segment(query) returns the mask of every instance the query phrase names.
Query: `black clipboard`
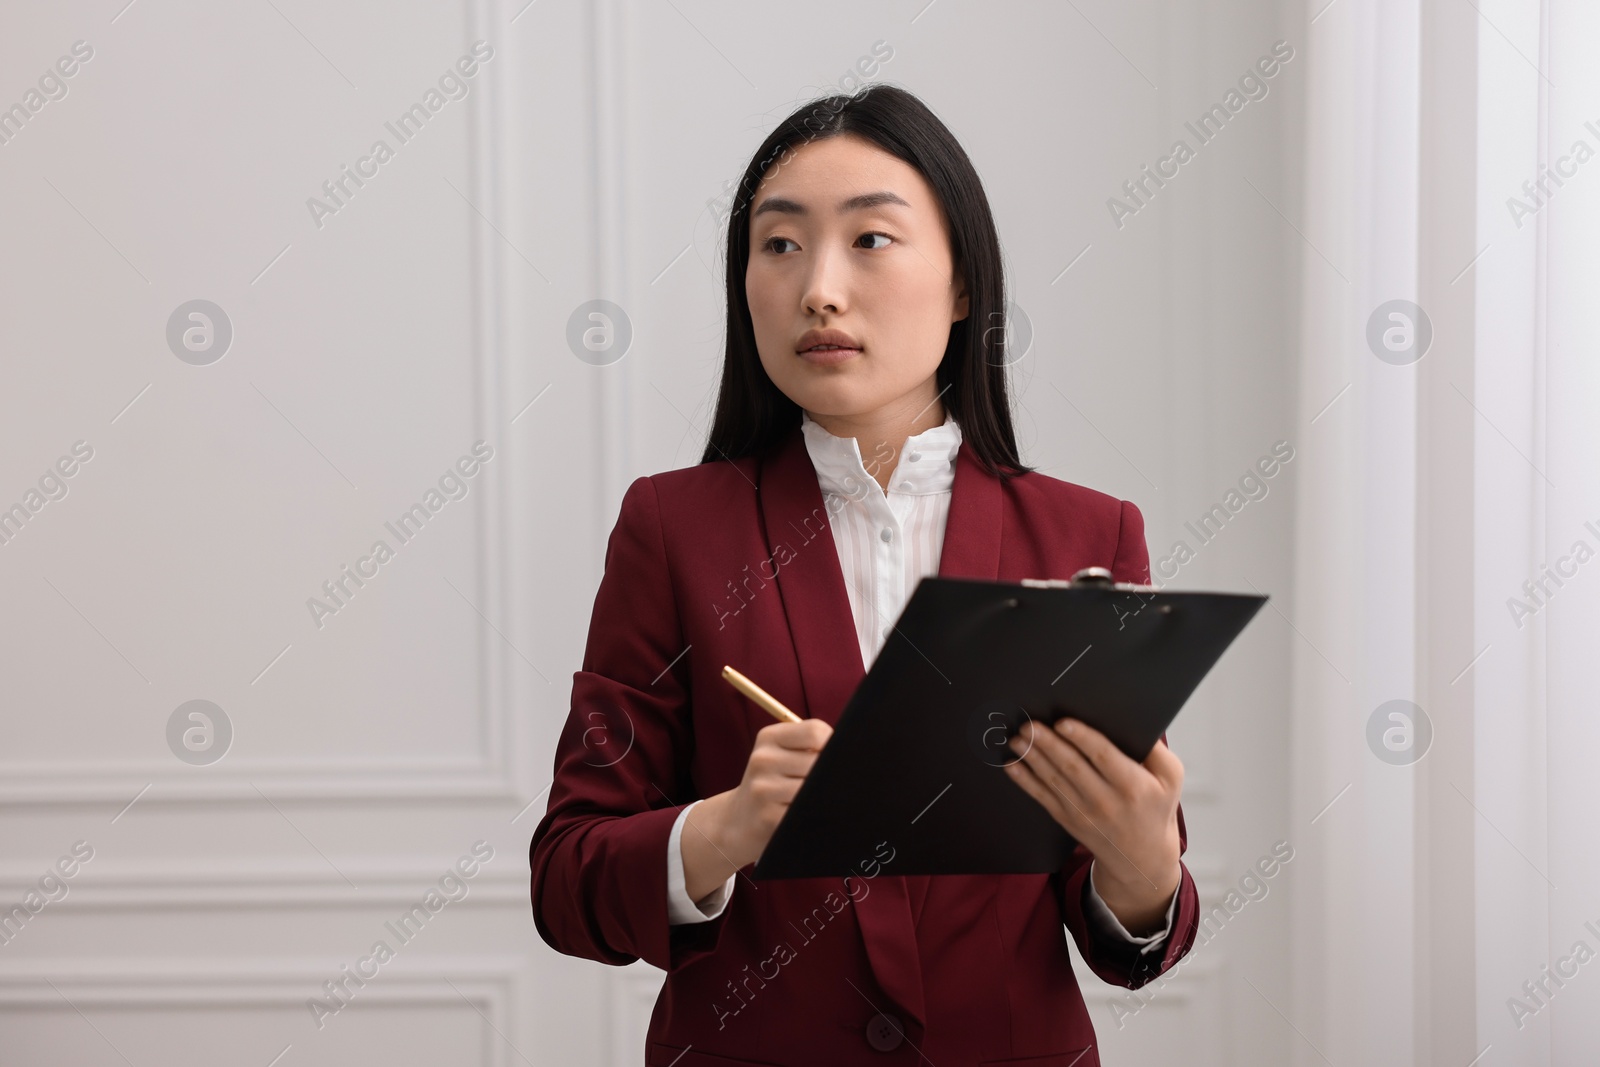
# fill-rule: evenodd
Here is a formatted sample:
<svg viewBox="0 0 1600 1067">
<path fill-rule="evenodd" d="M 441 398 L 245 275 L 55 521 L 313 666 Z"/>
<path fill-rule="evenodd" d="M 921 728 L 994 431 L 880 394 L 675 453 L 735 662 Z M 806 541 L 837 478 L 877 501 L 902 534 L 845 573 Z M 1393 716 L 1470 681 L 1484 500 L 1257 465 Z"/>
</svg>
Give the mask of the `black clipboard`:
<svg viewBox="0 0 1600 1067">
<path fill-rule="evenodd" d="M 1071 836 L 1001 768 L 1019 757 L 1005 743 L 1028 718 L 1048 726 L 1068 712 L 1102 732 L 1132 759 L 1143 760 L 1207 673 L 1267 600 L 1263 595 L 1163 591 L 1113 582 L 1105 568 L 1090 568 L 1067 580 L 1028 580 L 1018 583 L 954 577 L 923 577 L 889 638 L 851 698 L 753 871 L 755 880 L 856 875 L 861 861 L 886 841 L 893 849 L 895 875 L 1039 873 L 1063 869 L 1075 845 Z"/>
</svg>

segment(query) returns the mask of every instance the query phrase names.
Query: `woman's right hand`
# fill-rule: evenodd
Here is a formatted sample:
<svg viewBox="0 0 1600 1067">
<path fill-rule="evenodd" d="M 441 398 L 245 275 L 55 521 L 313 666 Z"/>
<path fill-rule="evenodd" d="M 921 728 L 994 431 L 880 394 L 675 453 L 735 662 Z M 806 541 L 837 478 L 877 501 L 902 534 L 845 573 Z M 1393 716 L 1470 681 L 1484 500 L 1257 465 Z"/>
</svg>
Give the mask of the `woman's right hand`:
<svg viewBox="0 0 1600 1067">
<path fill-rule="evenodd" d="M 820 752 L 833 733 L 825 719 L 807 718 L 798 723 L 774 722 L 759 730 L 739 786 L 703 800 L 689 813 L 680 842 L 688 894 L 696 902 L 716 890 L 734 871 L 758 860 Z"/>
</svg>

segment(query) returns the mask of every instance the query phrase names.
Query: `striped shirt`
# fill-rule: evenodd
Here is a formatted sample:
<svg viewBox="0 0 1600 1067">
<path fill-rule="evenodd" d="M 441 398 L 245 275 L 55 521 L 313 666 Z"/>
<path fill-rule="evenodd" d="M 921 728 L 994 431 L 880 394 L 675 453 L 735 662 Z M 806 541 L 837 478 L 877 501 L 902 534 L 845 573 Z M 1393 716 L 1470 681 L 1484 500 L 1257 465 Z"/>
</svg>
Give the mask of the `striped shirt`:
<svg viewBox="0 0 1600 1067">
<path fill-rule="evenodd" d="M 893 452 L 887 445 L 875 448 L 864 458 L 855 438 L 834 436 L 803 412 L 802 431 L 828 511 L 864 666 L 869 669 L 921 578 L 938 574 L 945 526 L 952 497 L 956 458 L 962 438 L 958 423 L 948 414 L 944 423 L 906 439 L 886 491 L 874 477 Z"/>
</svg>

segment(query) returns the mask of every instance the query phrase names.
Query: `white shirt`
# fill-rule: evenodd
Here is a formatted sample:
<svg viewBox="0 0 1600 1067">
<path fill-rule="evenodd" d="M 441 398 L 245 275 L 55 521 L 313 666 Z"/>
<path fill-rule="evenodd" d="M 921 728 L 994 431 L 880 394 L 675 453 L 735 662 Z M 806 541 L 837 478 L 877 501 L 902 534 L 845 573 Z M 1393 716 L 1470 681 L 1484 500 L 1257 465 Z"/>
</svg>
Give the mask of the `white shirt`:
<svg viewBox="0 0 1600 1067">
<path fill-rule="evenodd" d="M 956 459 L 962 438 L 958 422 L 948 414 L 943 424 L 907 438 L 886 492 L 874 477 L 888 457 L 887 447 L 863 459 L 856 439 L 834 436 L 802 411 L 802 433 L 823 494 L 855 624 L 863 665 L 869 669 L 921 577 L 937 575 L 953 487 Z M 737 878 L 737 872 L 698 905 L 688 897 L 680 843 L 684 822 L 697 801 L 683 808 L 673 826 L 668 841 L 668 918 L 671 925 L 709 921 L 723 913 Z M 1142 938 L 1130 935 L 1100 898 L 1090 879 L 1087 896 L 1091 921 L 1147 951 L 1164 941 L 1171 927 L 1177 899 L 1175 891 L 1163 931 Z"/>
</svg>

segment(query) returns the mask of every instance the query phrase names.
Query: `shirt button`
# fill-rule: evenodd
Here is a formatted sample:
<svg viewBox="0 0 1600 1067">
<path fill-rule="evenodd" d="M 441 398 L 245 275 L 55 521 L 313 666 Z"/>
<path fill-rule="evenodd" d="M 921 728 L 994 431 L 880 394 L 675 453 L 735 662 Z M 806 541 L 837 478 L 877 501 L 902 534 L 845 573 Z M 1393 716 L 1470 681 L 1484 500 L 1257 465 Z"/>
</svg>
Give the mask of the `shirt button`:
<svg viewBox="0 0 1600 1067">
<path fill-rule="evenodd" d="M 922 457 L 920 452 L 914 451 L 909 454 L 908 459 L 912 462 L 920 461 Z"/>
<path fill-rule="evenodd" d="M 898 485 L 899 490 L 904 491 L 909 491 L 911 488 L 911 482 L 903 482 Z"/>
<path fill-rule="evenodd" d="M 892 1014 L 881 1013 L 874 1016 L 867 1024 L 866 1035 L 869 1045 L 874 1049 L 881 1052 L 891 1051 L 898 1047 L 904 1039 L 904 1032 L 900 1020 Z"/>
<path fill-rule="evenodd" d="M 886 543 L 891 541 L 893 536 L 892 529 L 885 527 L 880 532 L 880 539 Z"/>
</svg>

